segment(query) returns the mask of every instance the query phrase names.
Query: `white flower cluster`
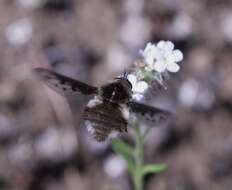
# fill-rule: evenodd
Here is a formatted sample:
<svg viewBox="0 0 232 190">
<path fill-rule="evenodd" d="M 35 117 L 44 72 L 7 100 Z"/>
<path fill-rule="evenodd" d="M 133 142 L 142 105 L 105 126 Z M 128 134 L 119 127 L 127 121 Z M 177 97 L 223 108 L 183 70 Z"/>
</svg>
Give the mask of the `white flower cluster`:
<svg viewBox="0 0 232 190">
<path fill-rule="evenodd" d="M 147 44 L 143 52 L 142 50 L 141 53 L 144 59 L 144 61 L 146 65 L 145 69 L 149 71 L 156 71 L 160 73 L 165 72 L 166 70 L 173 73 L 178 72 L 180 68 L 177 62 L 179 62 L 183 60 L 183 53 L 179 50 L 178 49 L 174 50 L 174 45 L 172 42 L 168 41 L 161 41 L 157 43 L 157 45 L 150 43 Z"/>
<path fill-rule="evenodd" d="M 183 54 L 180 50 L 176 49 L 174 49 L 174 44 L 170 41 L 161 41 L 156 44 L 153 44 L 149 42 L 146 46 L 144 50 L 140 50 L 140 54 L 143 56 L 142 64 L 138 65 L 138 68 L 136 68 L 136 72 L 133 73 L 128 75 L 128 79 L 131 83 L 133 87 L 132 89 L 133 93 L 133 98 L 139 101 L 143 98 L 144 91 L 145 92 L 148 88 L 148 83 L 155 79 L 162 83 L 162 75 L 168 71 L 172 73 L 175 73 L 179 71 L 180 67 L 177 63 L 183 60 Z"/>
</svg>

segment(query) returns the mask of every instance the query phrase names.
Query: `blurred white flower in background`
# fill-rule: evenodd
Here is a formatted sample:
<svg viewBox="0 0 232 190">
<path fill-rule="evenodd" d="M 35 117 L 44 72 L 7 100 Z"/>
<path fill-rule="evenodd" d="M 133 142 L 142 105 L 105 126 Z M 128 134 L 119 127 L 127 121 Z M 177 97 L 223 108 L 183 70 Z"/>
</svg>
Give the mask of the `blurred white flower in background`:
<svg viewBox="0 0 232 190">
<path fill-rule="evenodd" d="M 20 46 L 26 44 L 30 40 L 32 36 L 33 30 L 32 22 L 29 19 L 25 18 L 23 19 L 21 19 L 13 23 L 6 28 L 5 33 L 7 39 L 10 44 L 14 46 Z"/>
<path fill-rule="evenodd" d="M 232 41 L 232 15 L 231 11 L 227 12 L 224 12 L 221 16 L 220 23 L 219 21 L 220 25 L 220 29 L 222 33 L 222 34 L 225 39 L 226 40 L 231 43 Z"/>
<path fill-rule="evenodd" d="M 136 49 L 141 46 L 148 37 L 150 33 L 150 24 L 148 20 L 140 16 L 139 16 L 131 15 L 133 16 L 128 16 L 125 20 L 121 28 L 120 35 L 121 39 L 127 46 L 128 47 L 133 50 L 134 49 Z M 143 29 L 146 28 L 146 30 Z"/>
<path fill-rule="evenodd" d="M 17 3 L 21 6 L 26 9 L 31 10 L 41 7 L 46 1 L 44 0 L 17 0 Z"/>
<path fill-rule="evenodd" d="M 190 78 L 185 80 L 180 87 L 178 94 L 178 99 L 183 106 L 196 108 L 205 110 L 210 109 L 213 105 L 215 101 L 215 95 L 213 90 L 207 85 L 193 78 Z"/>
<path fill-rule="evenodd" d="M 126 161 L 121 157 L 117 155 L 113 155 L 109 157 L 105 160 L 103 168 L 104 168 L 104 172 L 109 176 L 113 178 L 116 178 L 120 176 L 126 171 L 127 167 Z"/>
<path fill-rule="evenodd" d="M 148 71 L 155 71 L 161 73 L 167 71 L 174 73 L 179 71 L 180 67 L 177 63 L 183 60 L 183 53 L 179 50 L 178 49 L 174 50 L 174 44 L 170 41 L 159 41 L 157 45 L 150 43 L 147 44 L 144 50 L 140 52 L 143 57 L 145 64 L 146 64 L 145 69 Z"/>
<path fill-rule="evenodd" d="M 76 135 L 73 130 L 74 129 L 68 128 L 62 128 L 48 127 L 46 131 L 37 138 L 35 142 L 35 150 L 40 158 L 42 159 L 46 159 L 58 161 L 62 160 L 67 159 L 72 155 L 78 150 L 78 144 L 77 140 Z"/>
<path fill-rule="evenodd" d="M 172 36 L 177 39 L 185 39 L 191 35 L 194 30 L 193 23 L 194 25 L 192 17 L 190 15 L 183 13 L 179 13 L 181 14 L 177 14 L 173 20 L 173 21 L 168 29 L 168 33 L 171 37 Z"/>
<path fill-rule="evenodd" d="M 33 148 L 29 140 L 28 139 L 20 138 L 18 142 L 9 147 L 8 156 L 9 159 L 12 163 L 17 164 L 24 165 L 33 164 L 34 160 L 33 159 Z"/>
</svg>

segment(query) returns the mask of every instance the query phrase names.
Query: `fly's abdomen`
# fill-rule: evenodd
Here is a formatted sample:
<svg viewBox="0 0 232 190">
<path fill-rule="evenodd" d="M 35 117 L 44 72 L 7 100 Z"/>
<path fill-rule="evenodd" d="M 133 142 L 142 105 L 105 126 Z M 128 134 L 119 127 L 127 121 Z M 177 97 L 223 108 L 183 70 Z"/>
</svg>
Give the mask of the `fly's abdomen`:
<svg viewBox="0 0 232 190">
<path fill-rule="evenodd" d="M 87 129 L 93 134 L 94 138 L 98 141 L 104 141 L 108 136 L 112 134 L 112 132 L 122 132 L 127 131 L 127 121 L 123 116 L 122 112 L 118 106 L 109 102 L 108 103 L 104 102 L 95 105 L 91 103 L 90 102 L 90 107 L 88 104 L 84 111 L 83 116 Z"/>
</svg>

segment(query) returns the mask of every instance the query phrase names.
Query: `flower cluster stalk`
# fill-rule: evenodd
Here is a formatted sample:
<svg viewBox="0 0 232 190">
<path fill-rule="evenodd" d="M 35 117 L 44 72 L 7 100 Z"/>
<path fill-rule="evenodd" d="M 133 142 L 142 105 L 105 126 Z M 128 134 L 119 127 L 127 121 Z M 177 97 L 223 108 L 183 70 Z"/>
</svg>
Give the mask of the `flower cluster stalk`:
<svg viewBox="0 0 232 190">
<path fill-rule="evenodd" d="M 134 122 L 132 125 L 132 127 L 134 131 L 134 145 L 133 147 L 122 140 L 116 139 L 112 140 L 112 145 L 115 152 L 123 157 L 127 163 L 128 171 L 131 177 L 133 184 L 135 190 L 143 190 L 144 184 L 144 178 L 147 174 L 158 173 L 163 171 L 167 168 L 165 164 L 146 164 L 145 165 L 143 155 L 144 157 L 144 140 L 147 133 L 146 134 L 142 134 L 139 124 L 138 120 L 136 118 Z"/>
<path fill-rule="evenodd" d="M 133 125 L 133 126 L 135 133 L 135 152 L 134 156 L 135 160 L 135 173 L 133 178 L 133 182 L 134 184 L 135 190 L 142 190 L 143 188 L 143 177 L 142 170 L 144 162 L 143 157 L 143 142 L 144 144 L 142 133 L 141 135 L 141 130 L 140 130 L 138 121 L 136 120 Z"/>
</svg>

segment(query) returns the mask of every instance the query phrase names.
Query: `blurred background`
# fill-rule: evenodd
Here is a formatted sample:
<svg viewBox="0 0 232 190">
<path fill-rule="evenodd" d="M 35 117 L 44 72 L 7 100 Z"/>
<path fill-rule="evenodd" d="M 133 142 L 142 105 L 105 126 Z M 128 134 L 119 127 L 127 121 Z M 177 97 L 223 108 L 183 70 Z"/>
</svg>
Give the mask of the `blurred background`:
<svg viewBox="0 0 232 190">
<path fill-rule="evenodd" d="M 230 190 L 232 186 L 232 75 L 232 0 L 226 0 L 43 0 L 0 0 L 0 7 L 0 190 L 89 190 L 94 188 L 104 190 L 133 190 L 131 181 L 126 170 L 126 166 L 122 159 L 114 154 L 109 142 L 100 144 L 95 142 L 85 128 L 81 116 L 82 111 L 89 97 L 79 96 L 65 98 L 51 90 L 44 85 L 33 76 L 31 69 L 37 67 L 44 67 L 94 85 L 101 85 L 107 83 L 126 69 L 131 68 L 133 61 L 140 57 L 137 51 L 144 48 L 148 41 L 155 43 L 161 40 L 171 40 L 184 54 L 180 72 L 170 77 L 167 90 L 155 89 L 148 94 L 145 102 L 155 106 L 171 110 L 175 113 L 175 119 L 167 126 L 163 126 L 152 129 L 145 141 L 145 162 L 150 163 L 164 163 L 168 164 L 168 170 L 160 174 L 146 177 L 145 182 L 145 190 Z M 131 143 L 130 133 L 124 137 Z"/>
</svg>

